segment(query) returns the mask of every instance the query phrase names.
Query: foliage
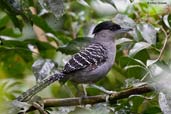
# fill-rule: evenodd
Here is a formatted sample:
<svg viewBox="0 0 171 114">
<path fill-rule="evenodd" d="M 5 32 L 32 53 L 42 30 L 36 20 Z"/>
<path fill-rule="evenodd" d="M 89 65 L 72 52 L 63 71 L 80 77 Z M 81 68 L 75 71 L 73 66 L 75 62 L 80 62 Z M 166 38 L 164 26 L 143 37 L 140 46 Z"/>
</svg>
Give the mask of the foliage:
<svg viewBox="0 0 171 114">
<path fill-rule="evenodd" d="M 125 35 L 125 37 L 117 40 L 117 54 L 114 66 L 105 78 L 98 82 L 96 84 L 104 87 L 109 90 L 115 90 L 119 91 L 134 86 L 143 82 L 151 83 L 151 81 L 156 82 L 152 79 L 160 75 L 165 76 L 161 73 L 171 68 L 170 40 L 171 24 L 171 3 L 169 0 L 166 2 L 158 1 L 151 1 L 137 2 L 133 0 L 63 0 L 50 1 L 42 0 L 0 0 L 0 78 L 2 82 L 0 85 L 1 92 L 0 103 L 14 99 L 20 93 L 35 84 L 33 81 L 34 79 L 32 68 L 33 63 L 38 60 L 44 60 L 44 65 L 46 60 L 50 59 L 58 63 L 58 70 L 62 69 L 64 65 L 70 56 L 69 54 L 74 54 L 86 45 L 91 40 L 93 27 L 99 22 L 105 20 L 112 20 L 122 26 L 134 27 L 134 30 L 129 35 Z M 142 114 L 161 114 L 159 113 L 169 114 L 166 107 L 169 107 L 170 100 L 167 100 L 167 96 L 171 93 L 158 89 L 160 96 L 156 93 L 151 93 L 144 95 L 136 96 L 132 96 L 129 98 L 120 100 L 116 103 L 107 104 L 107 103 L 84 107 L 74 107 L 47 109 L 51 113 L 57 113 L 76 114 L 82 112 L 82 114 L 87 113 L 95 114 L 97 113 L 108 114 L 112 113 L 119 114 L 133 114 L 137 113 Z M 72 97 L 77 93 L 72 83 L 68 82 L 66 88 L 57 82 L 38 94 L 44 97 L 57 97 L 55 98 Z M 88 95 L 97 95 L 102 93 L 95 89 L 88 87 L 87 89 Z M 42 35 L 36 27 L 41 28 L 46 39 L 46 41 L 41 41 Z M 33 13 L 30 9 L 31 6 L 37 11 Z M 19 79 L 23 83 L 23 87 L 17 80 Z M 48 69 L 49 71 L 49 66 L 42 66 Z M 147 97 L 152 98 L 152 99 L 145 98 Z"/>
</svg>

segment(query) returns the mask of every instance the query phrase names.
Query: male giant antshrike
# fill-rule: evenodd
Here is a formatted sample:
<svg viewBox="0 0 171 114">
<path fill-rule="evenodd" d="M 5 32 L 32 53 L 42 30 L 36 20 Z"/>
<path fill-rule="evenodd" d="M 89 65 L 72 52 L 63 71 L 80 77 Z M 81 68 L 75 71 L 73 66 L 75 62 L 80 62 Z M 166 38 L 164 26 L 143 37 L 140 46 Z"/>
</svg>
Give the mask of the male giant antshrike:
<svg viewBox="0 0 171 114">
<path fill-rule="evenodd" d="M 20 96 L 16 98 L 17 101 L 21 101 L 22 102 L 27 101 L 34 95 L 52 83 L 56 81 L 61 81 L 66 82 L 64 81 L 70 80 L 75 83 L 94 83 L 103 78 L 108 72 L 111 68 L 114 62 L 116 53 L 116 49 L 115 40 L 119 35 L 129 31 L 130 30 L 132 29 L 127 28 L 122 28 L 117 24 L 116 24 L 111 21 L 104 21 L 96 26 L 94 29 L 93 34 L 94 34 L 94 38 L 89 45 L 85 48 L 81 50 L 72 57 L 65 66 L 63 70 L 59 74 L 55 74 L 46 79 L 42 80 L 42 81 L 25 92 Z"/>
</svg>

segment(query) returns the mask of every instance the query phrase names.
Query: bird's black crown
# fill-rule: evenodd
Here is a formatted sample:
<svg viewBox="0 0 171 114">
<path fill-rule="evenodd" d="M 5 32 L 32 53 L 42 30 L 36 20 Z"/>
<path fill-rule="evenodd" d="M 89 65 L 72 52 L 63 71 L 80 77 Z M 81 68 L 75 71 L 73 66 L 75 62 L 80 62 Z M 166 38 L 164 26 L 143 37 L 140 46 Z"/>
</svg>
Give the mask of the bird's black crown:
<svg viewBox="0 0 171 114">
<path fill-rule="evenodd" d="M 111 21 L 105 21 L 101 23 L 100 23 L 94 28 L 93 33 L 94 34 L 95 34 L 101 31 L 102 30 L 108 30 L 115 31 L 121 29 L 120 25 L 116 24 Z"/>
</svg>

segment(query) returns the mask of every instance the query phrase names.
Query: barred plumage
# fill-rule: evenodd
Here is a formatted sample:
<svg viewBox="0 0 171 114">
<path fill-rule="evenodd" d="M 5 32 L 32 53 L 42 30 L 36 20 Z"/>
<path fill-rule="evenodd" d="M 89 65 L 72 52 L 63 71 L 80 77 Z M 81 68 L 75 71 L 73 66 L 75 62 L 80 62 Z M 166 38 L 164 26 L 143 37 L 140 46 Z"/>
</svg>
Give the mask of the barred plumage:
<svg viewBox="0 0 171 114">
<path fill-rule="evenodd" d="M 107 59 L 107 52 L 105 48 L 99 43 L 93 43 L 88 46 L 88 47 L 83 50 L 82 50 L 78 53 L 77 53 L 74 55 L 73 56 L 68 62 L 65 66 L 63 72 L 64 73 L 68 73 L 76 71 L 87 67 L 93 65 L 91 66 L 96 65 L 97 67 L 97 65 L 102 63 L 103 62 Z"/>
</svg>

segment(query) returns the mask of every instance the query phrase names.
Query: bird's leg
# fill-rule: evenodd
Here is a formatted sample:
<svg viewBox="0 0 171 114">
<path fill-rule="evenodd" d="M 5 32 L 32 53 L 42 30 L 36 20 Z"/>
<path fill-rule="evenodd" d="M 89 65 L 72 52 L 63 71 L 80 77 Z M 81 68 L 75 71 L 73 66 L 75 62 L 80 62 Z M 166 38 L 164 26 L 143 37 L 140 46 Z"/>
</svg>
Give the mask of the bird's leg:
<svg viewBox="0 0 171 114">
<path fill-rule="evenodd" d="M 87 97 L 87 91 L 86 90 L 87 84 L 81 84 L 83 92 L 82 90 L 82 93 L 80 97 L 79 104 L 83 105 L 81 104 L 84 104 L 82 102 L 85 97 Z"/>
<path fill-rule="evenodd" d="M 74 87 L 75 87 L 77 92 L 76 95 L 76 96 L 80 96 L 78 97 L 83 96 L 87 96 L 86 87 L 87 85 L 85 84 L 81 84 L 81 89 L 77 83 L 73 83 Z"/>
<path fill-rule="evenodd" d="M 115 91 L 110 91 L 105 89 L 104 87 L 93 84 L 90 84 L 90 86 L 99 90 L 106 94 L 110 95 L 114 93 L 118 93 Z"/>
<path fill-rule="evenodd" d="M 88 85 L 84 84 L 81 84 L 82 89 L 81 90 L 78 86 L 78 84 L 73 83 L 73 84 L 75 87 L 77 91 L 77 96 L 79 96 L 80 97 L 79 102 L 80 105 L 82 105 L 82 101 L 87 95 L 86 86 Z"/>
<path fill-rule="evenodd" d="M 83 95 L 81 96 L 86 97 L 87 95 L 87 91 L 86 90 L 87 84 L 82 84 L 83 91 Z"/>
</svg>

